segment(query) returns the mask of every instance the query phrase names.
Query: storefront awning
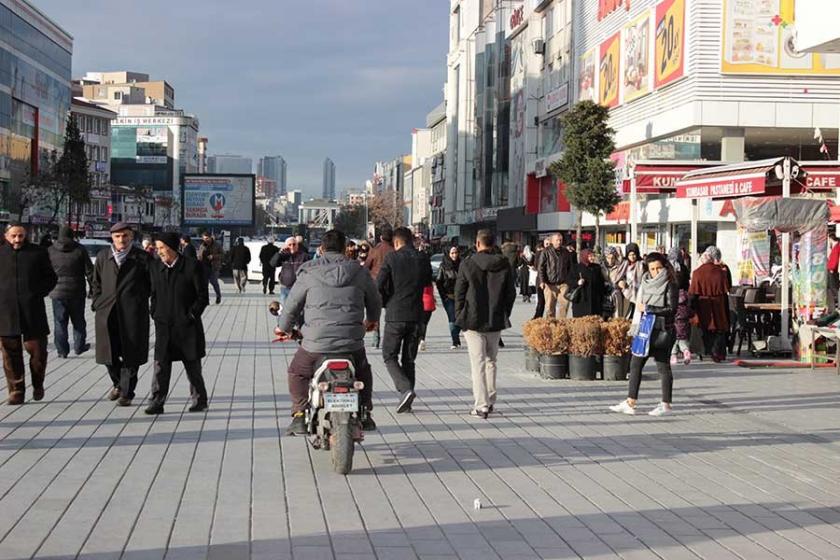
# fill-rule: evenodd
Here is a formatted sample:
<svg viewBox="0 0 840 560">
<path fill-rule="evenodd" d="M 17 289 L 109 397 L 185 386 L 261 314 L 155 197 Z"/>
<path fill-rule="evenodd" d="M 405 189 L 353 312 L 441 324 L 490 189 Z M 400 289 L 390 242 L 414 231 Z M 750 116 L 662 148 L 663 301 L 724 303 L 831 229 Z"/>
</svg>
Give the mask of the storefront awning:
<svg viewBox="0 0 840 560">
<path fill-rule="evenodd" d="M 676 187 L 676 182 L 690 172 L 697 170 L 721 165 L 721 162 L 710 162 L 655 160 L 651 161 L 639 161 L 632 165 L 630 172 L 630 178 L 624 180 L 622 184 L 623 194 L 631 194 L 631 180 L 636 179 L 636 193 L 641 194 L 659 194 L 665 192 L 672 192 Z"/>
<path fill-rule="evenodd" d="M 525 207 L 517 207 L 513 208 L 507 208 L 499 210 L 496 219 L 496 227 L 499 232 L 511 231 L 515 232 L 519 231 L 523 232 L 536 231 L 537 227 L 537 214 L 530 214 L 525 212 Z"/>
<path fill-rule="evenodd" d="M 779 180 L 775 177 L 774 168 L 785 158 L 774 158 L 772 159 L 740 163 L 693 171 L 688 173 L 676 182 L 677 198 L 721 198 L 747 196 L 765 193 L 768 186 L 778 186 Z"/>
<path fill-rule="evenodd" d="M 829 160 L 823 161 L 799 161 L 800 168 L 805 172 L 805 177 L 799 177 L 793 181 L 794 185 L 799 187 L 802 191 L 810 191 L 831 190 L 835 188 L 840 188 L 840 162 Z"/>
</svg>

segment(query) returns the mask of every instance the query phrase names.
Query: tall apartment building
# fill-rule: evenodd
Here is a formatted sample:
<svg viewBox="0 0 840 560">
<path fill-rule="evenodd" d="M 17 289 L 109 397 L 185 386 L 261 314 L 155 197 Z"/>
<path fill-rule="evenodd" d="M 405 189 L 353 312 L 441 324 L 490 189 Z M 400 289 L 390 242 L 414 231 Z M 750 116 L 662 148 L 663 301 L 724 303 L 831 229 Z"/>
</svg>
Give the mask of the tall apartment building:
<svg viewBox="0 0 840 560">
<path fill-rule="evenodd" d="M 79 81 L 82 91 L 82 96 L 87 100 L 94 103 L 115 106 L 126 104 L 150 104 L 157 105 L 170 109 L 175 109 L 175 90 L 170 84 L 163 80 L 151 81 L 149 74 L 127 71 L 115 72 L 89 72 Z"/>
<path fill-rule="evenodd" d="M 335 166 L 334 162 L 329 158 L 325 158 L 323 165 L 322 194 L 322 198 L 326 200 L 336 200 Z"/>
<path fill-rule="evenodd" d="M 287 191 L 287 165 L 283 156 L 266 156 L 259 159 L 257 171 L 257 175 L 266 177 L 272 179 L 276 184 L 276 195 L 284 195 Z"/>
<path fill-rule="evenodd" d="M 0 220 L 17 219 L 20 211 L 20 190 L 30 177 L 37 175 L 45 160 L 53 150 L 62 152 L 65 125 L 71 102 L 71 62 L 73 46 L 73 38 L 55 22 L 27 0 L 0 0 L 0 195 Z"/>
</svg>

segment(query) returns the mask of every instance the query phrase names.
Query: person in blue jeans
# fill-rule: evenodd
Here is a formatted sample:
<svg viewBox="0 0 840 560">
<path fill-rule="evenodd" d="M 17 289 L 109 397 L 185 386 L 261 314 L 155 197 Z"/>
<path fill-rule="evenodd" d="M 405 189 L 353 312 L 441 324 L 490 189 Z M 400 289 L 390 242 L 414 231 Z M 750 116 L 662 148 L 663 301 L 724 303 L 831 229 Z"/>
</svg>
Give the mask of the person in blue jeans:
<svg viewBox="0 0 840 560">
<path fill-rule="evenodd" d="M 455 350 L 461 347 L 460 336 L 461 328 L 456 324 L 455 303 L 454 295 L 455 293 L 455 286 L 461 261 L 460 258 L 460 249 L 456 246 L 452 246 L 443 257 L 435 282 L 444 308 L 447 314 L 452 342 L 451 349 Z"/>
<path fill-rule="evenodd" d="M 72 322 L 74 337 L 74 353 L 78 356 L 91 348 L 86 339 L 85 301 L 88 292 L 86 284 L 90 283 L 93 272 L 93 266 L 86 250 L 73 239 L 73 231 L 64 225 L 59 232 L 58 238 L 48 250 L 50 261 L 58 279 L 56 286 L 49 295 L 52 301 L 54 324 L 54 340 L 58 356 L 65 359 L 70 352 L 68 326 Z"/>
</svg>

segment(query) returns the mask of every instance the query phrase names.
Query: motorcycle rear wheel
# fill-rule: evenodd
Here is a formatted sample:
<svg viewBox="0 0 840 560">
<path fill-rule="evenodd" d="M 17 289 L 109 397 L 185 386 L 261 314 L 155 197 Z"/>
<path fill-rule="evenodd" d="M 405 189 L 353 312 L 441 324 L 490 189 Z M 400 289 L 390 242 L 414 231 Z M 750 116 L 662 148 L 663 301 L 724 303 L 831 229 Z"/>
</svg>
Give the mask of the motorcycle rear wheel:
<svg viewBox="0 0 840 560">
<path fill-rule="evenodd" d="M 351 431 L 351 425 L 348 418 L 337 418 L 338 414 L 333 414 L 332 421 L 332 426 L 331 443 L 330 447 L 332 464 L 335 472 L 345 475 L 349 473 L 352 469 L 354 449 L 354 442 Z"/>
</svg>

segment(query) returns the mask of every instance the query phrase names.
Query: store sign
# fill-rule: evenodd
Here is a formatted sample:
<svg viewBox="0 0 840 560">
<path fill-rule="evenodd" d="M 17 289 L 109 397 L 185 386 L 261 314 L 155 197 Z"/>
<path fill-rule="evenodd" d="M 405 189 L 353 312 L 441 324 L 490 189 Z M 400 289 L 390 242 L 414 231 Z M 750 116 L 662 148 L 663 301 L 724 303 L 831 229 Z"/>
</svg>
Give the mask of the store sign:
<svg viewBox="0 0 840 560">
<path fill-rule="evenodd" d="M 488 208 L 481 207 L 474 210 L 474 221 L 477 222 L 492 221 L 496 220 L 498 213 L 499 209 L 498 207 Z"/>
<path fill-rule="evenodd" d="M 840 167 L 826 169 L 818 167 L 810 168 L 806 166 L 801 166 L 806 175 L 804 181 L 799 181 L 803 186 L 809 189 L 827 189 L 840 188 Z"/>
<path fill-rule="evenodd" d="M 525 16 L 525 9 L 524 5 L 522 5 L 515 9 L 514 9 L 509 20 L 509 33 L 511 34 L 515 33 L 522 27 L 526 24 L 527 20 Z"/>
<path fill-rule="evenodd" d="M 567 104 L 568 102 L 568 94 L 569 88 L 568 83 L 566 83 L 546 94 L 545 98 L 546 112 L 551 112 Z"/>
<path fill-rule="evenodd" d="M 616 33 L 601 44 L 600 49 L 599 92 L 599 103 L 604 106 L 610 108 L 618 106 L 619 96 L 620 66 L 620 33 Z"/>
<path fill-rule="evenodd" d="M 764 193 L 766 186 L 766 175 L 762 173 L 758 175 L 748 175 L 737 177 L 724 178 L 716 180 L 705 180 L 697 184 L 681 185 L 677 187 L 677 198 L 713 198 L 746 196 Z"/>
<path fill-rule="evenodd" d="M 598 14 L 597 19 L 600 21 L 612 13 L 618 10 L 622 5 L 628 12 L 630 9 L 630 0 L 598 0 Z"/>
<path fill-rule="evenodd" d="M 184 119 L 183 117 L 118 117 L 111 122 L 117 126 L 146 126 L 159 125 L 164 126 L 179 125 L 183 123 Z"/>
<path fill-rule="evenodd" d="M 685 0 L 665 0 L 656 6 L 654 65 L 654 87 L 658 88 L 682 78 L 684 74 L 685 60 Z"/>
</svg>

